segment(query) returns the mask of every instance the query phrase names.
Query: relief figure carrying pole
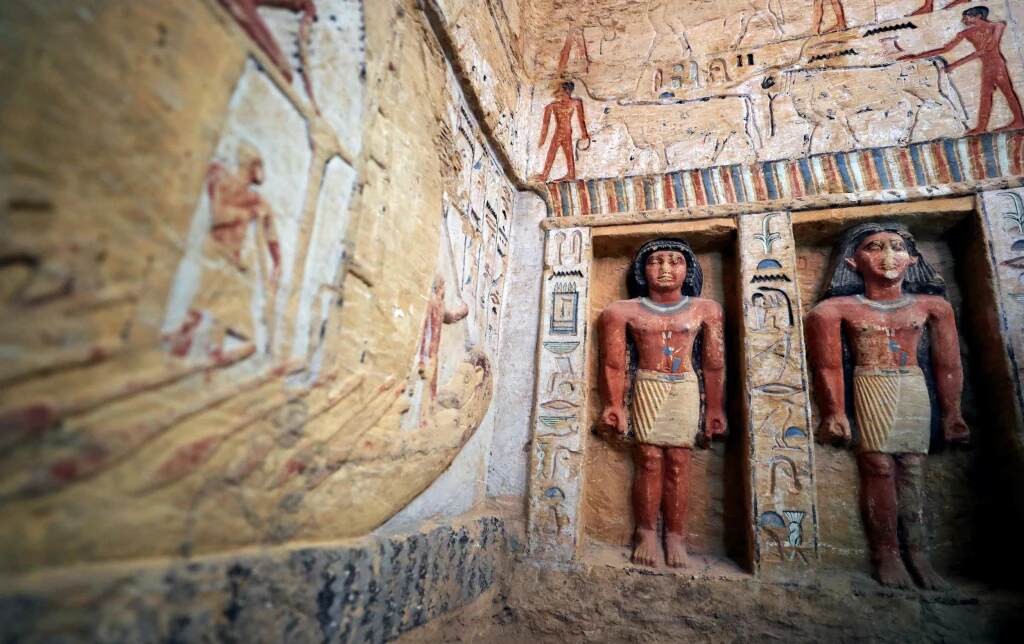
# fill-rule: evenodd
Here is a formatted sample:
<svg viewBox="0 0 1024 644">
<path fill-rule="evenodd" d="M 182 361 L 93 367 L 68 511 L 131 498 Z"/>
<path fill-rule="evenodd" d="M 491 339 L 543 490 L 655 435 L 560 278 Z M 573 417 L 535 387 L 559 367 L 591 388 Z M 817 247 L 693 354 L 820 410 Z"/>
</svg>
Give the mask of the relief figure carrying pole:
<svg viewBox="0 0 1024 644">
<path fill-rule="evenodd" d="M 655 565 L 658 548 L 657 522 L 660 509 L 664 520 L 664 548 L 666 565 L 679 568 L 687 564 L 686 539 L 690 458 L 695 442 L 706 446 L 712 437 L 725 434 L 727 424 L 724 406 L 724 343 L 722 306 L 712 300 L 699 297 L 703 279 L 700 266 L 691 248 L 680 239 L 662 238 L 646 242 L 634 257 L 628 278 L 633 299 L 616 301 L 602 311 L 599 322 L 601 360 L 598 383 L 604 407 L 597 428 L 613 437 L 625 438 L 630 429 L 635 437 L 632 500 L 636 524 L 632 560 L 641 565 Z M 631 379 L 633 392 L 628 420 L 625 409 Z M 701 401 L 701 380 L 704 392 L 704 410 Z"/>
<path fill-rule="evenodd" d="M 539 146 L 543 146 L 546 140 L 550 121 L 554 120 L 555 126 L 542 173 L 534 176 L 534 180 L 547 181 L 557 153 L 561 149 L 566 162 L 566 174 L 556 181 L 574 180 L 576 176 L 573 143 L 572 119 L 575 114 L 577 116 L 582 139 L 578 142 L 585 149 L 589 146 L 590 140 L 586 124 L 582 99 L 571 96 L 576 86 L 573 82 L 567 81 L 560 84 L 554 94 L 555 100 L 545 107 L 542 119 L 542 125 Z"/>
<path fill-rule="evenodd" d="M 966 39 L 974 46 L 976 51 L 946 66 L 947 73 L 973 60 L 981 61 L 978 119 L 975 127 L 967 131 L 965 135 L 976 135 L 987 131 L 992 109 L 994 95 L 997 90 L 1003 94 L 1013 118 L 1012 122 L 996 130 L 1001 131 L 1024 128 L 1024 112 L 1012 82 L 1006 60 L 1001 51 L 1001 41 L 1006 28 L 1006 22 L 993 22 L 988 20 L 989 11 L 987 7 L 980 6 L 966 9 L 962 15 L 962 22 L 967 28 L 962 30 L 948 43 L 942 47 L 919 53 L 902 56 L 899 60 L 913 60 L 937 56 L 949 52 Z"/>
<path fill-rule="evenodd" d="M 886 586 L 909 587 L 915 582 L 929 590 L 948 586 L 933 569 L 927 557 L 927 542 L 923 514 L 924 463 L 929 449 L 933 413 L 929 383 L 919 363 L 919 348 L 927 347 L 920 359 L 930 362 L 938 411 L 945 442 L 967 442 L 970 433 L 960 411 L 963 374 L 953 309 L 944 296 L 946 284 L 920 254 L 910 233 L 900 224 L 865 223 L 848 230 L 841 241 L 831 281 L 823 300 L 806 316 L 806 338 L 820 418 L 818 442 L 840 445 L 851 441 L 851 424 L 848 416 L 844 370 L 844 338 L 848 344 L 852 369 L 852 409 L 859 435 L 854 444 L 860 476 L 861 509 L 876 579 Z M 927 331 L 929 343 L 921 345 Z"/>
</svg>

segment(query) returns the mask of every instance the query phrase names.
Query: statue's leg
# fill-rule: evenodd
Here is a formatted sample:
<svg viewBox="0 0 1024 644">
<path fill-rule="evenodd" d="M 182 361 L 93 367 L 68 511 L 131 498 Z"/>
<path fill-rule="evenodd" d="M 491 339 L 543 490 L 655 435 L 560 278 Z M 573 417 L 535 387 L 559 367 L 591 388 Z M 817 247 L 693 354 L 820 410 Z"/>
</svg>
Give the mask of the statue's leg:
<svg viewBox="0 0 1024 644">
<path fill-rule="evenodd" d="M 632 497 L 636 526 L 632 559 L 634 563 L 651 566 L 655 565 L 658 550 L 657 527 L 657 518 L 662 499 L 663 477 L 663 448 L 651 445 L 639 444 L 634 448 L 634 460 L 635 468 Z"/>
<path fill-rule="evenodd" d="M 683 567 L 687 564 L 686 533 L 688 502 L 689 472 L 692 453 L 691 448 L 665 448 L 664 489 L 662 503 L 662 509 L 665 527 L 665 551 L 666 563 L 671 567 Z"/>
<path fill-rule="evenodd" d="M 858 454 L 858 465 L 860 473 L 861 499 L 861 509 L 870 548 L 875 577 L 882 585 L 908 588 L 914 585 L 900 557 L 897 529 L 897 502 L 895 482 L 895 466 L 891 455 L 875 452 Z"/>
<path fill-rule="evenodd" d="M 948 589 L 949 585 L 934 571 L 927 556 L 927 536 L 924 523 L 923 502 L 924 464 L 926 456 L 922 454 L 904 454 L 896 458 L 897 470 L 897 489 L 899 501 L 899 521 L 907 553 L 906 560 L 910 571 L 919 585 L 925 589 L 939 590 Z"/>
</svg>

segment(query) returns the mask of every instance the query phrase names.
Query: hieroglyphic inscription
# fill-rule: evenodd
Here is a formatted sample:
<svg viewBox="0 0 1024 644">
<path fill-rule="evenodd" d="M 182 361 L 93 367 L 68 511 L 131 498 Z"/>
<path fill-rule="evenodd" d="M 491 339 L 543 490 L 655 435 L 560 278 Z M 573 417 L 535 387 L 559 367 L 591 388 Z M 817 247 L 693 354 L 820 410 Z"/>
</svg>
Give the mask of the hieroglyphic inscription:
<svg viewBox="0 0 1024 644">
<path fill-rule="evenodd" d="M 1024 390 L 1021 383 L 1024 372 L 1024 189 L 985 192 L 981 194 L 982 210 L 991 240 L 989 246 L 995 270 L 1000 303 L 1001 324 L 1007 350 L 1012 366 L 1018 404 L 1018 419 L 1024 412 Z"/>
<path fill-rule="evenodd" d="M 810 420 L 798 291 L 795 282 L 795 249 L 789 213 L 770 213 L 740 216 L 739 237 L 744 310 L 744 347 L 752 456 L 752 500 L 758 564 L 775 563 L 808 563 L 816 557 L 817 531 L 814 519 L 813 452 L 809 429 Z"/>
<path fill-rule="evenodd" d="M 544 321 L 538 359 L 530 471 L 528 542 L 531 556 L 559 561 L 570 561 L 575 557 L 579 533 L 579 504 L 582 488 L 581 474 L 583 442 L 581 432 L 585 410 L 585 391 L 584 384 L 587 324 L 583 316 L 587 308 L 591 250 L 589 229 L 564 229 L 549 232 L 546 239 L 544 289 L 541 314 Z"/>
</svg>

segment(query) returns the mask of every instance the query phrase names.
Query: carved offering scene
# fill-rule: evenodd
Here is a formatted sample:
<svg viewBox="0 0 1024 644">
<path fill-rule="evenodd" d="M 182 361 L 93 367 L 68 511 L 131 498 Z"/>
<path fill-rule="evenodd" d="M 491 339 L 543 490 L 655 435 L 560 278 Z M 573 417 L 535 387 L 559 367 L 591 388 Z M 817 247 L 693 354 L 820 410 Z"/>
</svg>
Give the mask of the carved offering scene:
<svg viewBox="0 0 1024 644">
<path fill-rule="evenodd" d="M 587 355 L 591 362 L 589 390 L 590 435 L 586 439 L 583 504 L 584 556 L 585 560 L 702 572 L 739 570 L 729 558 L 737 544 L 728 541 L 741 532 L 735 524 L 741 515 L 740 438 L 743 432 L 730 432 L 730 417 L 736 419 L 738 410 L 726 403 L 738 382 L 734 364 L 740 350 L 730 341 L 736 321 L 735 277 L 731 272 L 734 229 L 727 220 L 695 230 L 688 226 L 660 227 L 657 233 L 595 234 L 589 324 L 594 330 Z"/>
<path fill-rule="evenodd" d="M 607 0 L 578 8 L 570 3 L 546 2 L 528 58 L 538 81 L 531 108 L 531 129 L 538 132 L 549 119 L 563 124 L 560 142 L 528 141 L 530 174 L 538 181 L 578 183 L 578 191 L 589 191 L 584 214 L 604 214 L 609 195 L 595 195 L 589 182 L 619 178 L 684 175 L 672 198 L 653 198 L 665 207 L 765 200 L 776 197 L 755 195 L 761 166 L 803 160 L 806 167 L 791 178 L 800 185 L 792 195 L 851 191 L 827 182 L 828 173 L 848 170 L 814 170 L 815 161 L 834 164 L 829 155 L 864 152 L 871 156 L 935 141 L 968 142 L 970 137 L 1024 130 L 1019 87 L 1024 81 L 1024 65 L 1019 54 L 1021 30 L 1006 2 L 936 2 L 933 7 L 903 0 L 646 0 L 642 2 Z M 551 118 L 562 87 L 572 86 L 573 109 L 562 108 L 565 118 Z M 703 181 L 697 176 L 691 188 L 686 176 L 695 169 L 720 170 L 721 180 Z M 885 159 L 886 174 L 899 172 L 897 161 Z M 897 188 L 900 180 L 885 178 L 878 187 Z M 575 112 L 581 120 L 571 133 L 567 123 Z M 926 183 L 911 174 L 908 185 Z M 717 200 L 701 196 L 714 190 Z"/>
</svg>

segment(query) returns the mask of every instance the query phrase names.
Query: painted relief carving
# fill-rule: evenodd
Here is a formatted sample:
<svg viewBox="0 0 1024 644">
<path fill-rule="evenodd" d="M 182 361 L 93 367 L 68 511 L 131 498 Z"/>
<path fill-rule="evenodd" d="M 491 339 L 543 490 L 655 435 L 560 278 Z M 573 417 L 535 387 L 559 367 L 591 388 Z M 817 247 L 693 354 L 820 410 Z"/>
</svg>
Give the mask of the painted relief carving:
<svg viewBox="0 0 1024 644">
<path fill-rule="evenodd" d="M 555 100 L 546 106 L 543 113 L 539 146 L 543 146 L 547 138 L 550 122 L 554 120 L 554 128 L 543 169 L 537 177 L 541 181 L 547 182 L 557 153 L 561 151 L 566 167 L 566 174 L 556 181 L 571 180 L 576 179 L 575 158 L 575 150 L 586 150 L 590 144 L 590 137 L 587 128 L 582 99 L 571 96 L 575 86 L 573 82 L 567 81 L 560 84 L 554 93 Z M 572 123 L 575 116 L 577 119 L 581 137 L 573 145 L 573 128 Z"/>
<path fill-rule="evenodd" d="M 418 371 L 423 378 L 428 376 L 431 401 L 437 396 L 438 352 L 440 346 L 442 329 L 443 325 L 453 324 L 465 318 L 469 312 L 468 306 L 464 302 L 453 308 L 445 307 L 445 281 L 443 277 L 436 276 L 432 288 L 432 294 L 427 306 L 420 348 Z"/>
<path fill-rule="evenodd" d="M 313 89 L 308 70 L 310 32 L 317 17 L 317 9 L 313 0 L 219 0 L 248 35 L 272 61 L 275 66 L 288 81 L 292 81 L 292 68 L 279 43 L 258 10 L 261 7 L 283 9 L 301 16 L 298 39 L 299 53 L 301 64 L 300 68 L 305 88 L 311 102 L 315 103 Z"/>
<path fill-rule="evenodd" d="M 598 427 L 614 438 L 633 437 L 635 469 L 632 497 L 636 526 L 632 561 L 644 565 L 655 565 L 659 550 L 657 530 L 659 511 L 663 512 L 665 562 L 673 568 L 687 565 L 686 529 L 691 451 L 696 444 L 706 445 L 713 437 L 725 434 L 727 424 L 724 408 L 724 345 L 722 308 L 714 301 L 700 297 L 703 284 L 702 270 L 691 248 L 680 239 L 663 238 L 649 241 L 640 248 L 632 263 L 628 279 L 634 299 L 618 301 L 605 308 L 600 319 L 601 360 L 599 382 L 603 408 Z M 635 364 L 631 364 L 630 355 L 635 355 Z"/>
<path fill-rule="evenodd" d="M 807 339 L 821 421 L 817 439 L 823 443 L 845 444 L 852 441 L 851 418 L 858 430 L 855 446 L 860 474 L 861 508 L 876 578 L 884 585 L 907 587 L 915 583 L 930 589 L 947 587 L 928 561 L 923 511 L 924 464 L 929 447 L 933 411 L 928 390 L 933 388 L 944 439 L 951 443 L 968 441 L 969 433 L 960 411 L 963 376 L 953 309 L 945 297 L 944 281 L 918 252 L 913 236 L 901 225 L 870 223 L 849 228 L 838 245 L 836 262 L 825 298 L 807 315 Z M 852 374 L 853 401 L 847 401 L 844 373 L 844 341 L 848 343 Z M 927 379 L 923 367 L 930 363 L 934 384 Z M 921 344 L 926 332 L 930 342 Z"/>
<path fill-rule="evenodd" d="M 828 0 L 828 5 L 834 15 L 834 22 L 828 28 L 823 28 L 825 17 L 826 0 L 814 0 L 812 11 L 812 23 L 815 34 L 821 34 L 847 30 L 845 11 L 841 0 Z"/>
<path fill-rule="evenodd" d="M 941 55 L 950 51 L 965 40 L 974 46 L 975 52 L 945 66 L 947 72 L 975 60 L 981 61 L 980 103 L 976 125 L 966 134 L 979 134 L 987 131 L 992 110 L 993 98 L 997 90 L 1002 94 L 1014 118 L 1010 123 L 1001 127 L 996 131 L 1024 128 L 1024 113 L 1012 82 L 1005 58 L 1001 50 L 1006 23 L 988 20 L 989 8 L 981 6 L 969 8 L 963 12 L 963 24 L 967 27 L 958 33 L 956 37 L 944 46 L 921 53 L 903 56 L 902 61 Z"/>
<path fill-rule="evenodd" d="M 294 240 L 304 192 L 294 187 L 305 185 L 311 154 L 308 147 L 282 146 L 276 134 L 286 128 L 297 140 L 306 137 L 305 122 L 271 83 L 250 63 L 232 98 L 232 108 L 215 160 L 210 164 L 204 190 L 194 215 L 186 253 L 179 266 L 165 318 L 165 341 L 169 352 L 179 357 L 220 354 L 247 342 L 261 355 L 272 353 L 281 309 L 279 295 L 286 279 L 291 279 L 294 248 L 285 256 L 281 239 Z M 258 104 L 265 117 L 257 121 L 247 119 L 244 114 Z"/>
<path fill-rule="evenodd" d="M 619 177 L 686 170 L 714 165 L 751 164 L 832 152 L 913 143 L 985 132 L 991 111 L 999 121 L 1009 111 L 1004 129 L 1023 129 L 1012 79 L 1022 73 L 1018 60 L 1005 60 L 1000 49 L 1004 29 L 1015 29 L 1002 6 L 968 8 L 971 25 L 945 47 L 932 49 L 949 39 L 960 13 L 951 2 L 939 12 L 925 6 L 909 20 L 906 8 L 855 0 L 815 0 L 799 12 L 780 3 L 741 0 L 713 3 L 657 0 L 643 4 L 574 10 L 551 6 L 551 24 L 565 17 L 572 24 L 593 24 L 598 17 L 617 20 L 616 38 L 605 42 L 599 28 L 582 29 L 589 65 L 568 70 L 559 62 L 565 52 L 580 49 L 573 38 L 548 42 L 538 53 L 537 65 L 549 80 L 571 78 L 587 111 L 591 146 L 566 178 Z M 975 43 L 975 52 L 948 66 L 938 56 L 963 42 Z M 981 93 L 975 93 L 973 77 L 961 70 L 973 68 L 973 61 L 981 62 Z M 550 102 L 537 97 L 532 108 L 537 119 Z M 532 163 L 542 168 L 547 147 L 534 153 Z"/>
</svg>

